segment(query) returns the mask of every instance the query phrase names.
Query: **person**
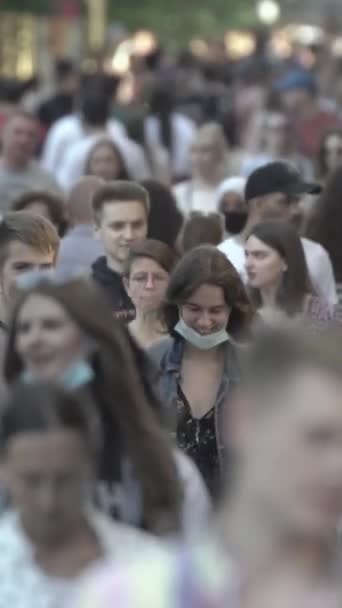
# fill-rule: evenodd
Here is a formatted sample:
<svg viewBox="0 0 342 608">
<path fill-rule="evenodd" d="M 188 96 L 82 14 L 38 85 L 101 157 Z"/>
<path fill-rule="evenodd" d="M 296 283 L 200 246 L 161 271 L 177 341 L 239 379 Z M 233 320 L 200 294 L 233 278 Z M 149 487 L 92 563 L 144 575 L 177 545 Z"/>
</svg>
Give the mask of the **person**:
<svg viewBox="0 0 342 608">
<path fill-rule="evenodd" d="M 192 211 L 211 212 L 216 210 L 216 194 L 217 188 L 222 180 L 227 177 L 229 172 L 228 159 L 228 149 L 226 140 L 221 126 L 215 123 L 207 123 L 201 127 L 198 131 L 191 148 L 192 162 L 192 178 L 189 180 L 176 185 L 173 190 L 180 211 L 186 216 Z"/>
<path fill-rule="evenodd" d="M 334 128 L 336 129 L 331 129 L 324 133 L 321 139 L 319 148 L 317 165 L 318 178 L 325 182 L 329 175 L 342 165 L 342 128 Z"/>
<path fill-rule="evenodd" d="M 212 213 L 205 215 L 199 212 L 192 212 L 189 216 L 184 225 L 179 240 L 179 251 L 183 254 L 200 245 L 208 244 L 217 246 L 222 241 L 224 232 L 222 217 L 217 213 Z"/>
<path fill-rule="evenodd" d="M 178 209 L 176 200 L 171 190 L 165 185 L 153 180 L 144 180 L 140 182 L 147 192 L 149 196 L 150 203 L 150 207 L 147 238 L 155 239 L 163 242 L 173 249 L 176 249 L 176 244 L 183 222 L 183 217 L 181 213 Z"/>
<path fill-rule="evenodd" d="M 117 181 L 104 186 L 96 192 L 93 201 L 93 207 L 101 241 L 106 254 L 99 258 L 92 266 L 94 279 L 105 291 L 111 303 L 115 316 L 127 322 L 133 320 L 135 313 L 134 307 L 125 289 L 123 282 L 124 265 L 133 244 L 146 238 L 148 227 L 149 201 L 147 193 L 144 188 L 133 182 L 125 182 Z"/>
<path fill-rule="evenodd" d="M 149 102 L 149 112 L 144 121 L 144 139 L 148 157 L 152 165 L 152 174 L 156 177 L 165 173 L 169 178 L 169 182 L 176 181 L 188 175 L 190 171 L 190 151 L 192 143 L 196 135 L 197 128 L 195 123 L 188 117 L 176 111 L 174 107 L 174 95 L 167 82 L 157 82 L 153 88 Z M 165 169 L 159 166 L 163 153 L 166 157 L 166 165 Z"/>
<path fill-rule="evenodd" d="M 73 395 L 52 384 L 40 383 L 29 385 L 19 383 L 13 389 L 1 414 L 1 464 L 6 487 L 10 499 L 9 508 L 0 518 L 0 532 L 2 551 L 0 557 L 1 574 L 0 587 L 1 603 L 17 606 L 49 608 L 54 605 L 65 605 L 77 578 L 88 568 L 106 558 L 111 560 L 118 565 L 133 558 L 137 549 L 146 550 L 156 544 L 148 535 L 113 521 L 92 506 L 91 498 L 96 474 L 96 462 L 100 447 L 101 437 L 97 427 L 92 418 L 92 411 Z"/>
<path fill-rule="evenodd" d="M 335 279 L 337 284 L 338 302 L 338 309 L 341 310 L 342 259 L 341 255 L 340 246 L 339 216 L 341 212 L 340 205 L 342 170 L 342 165 L 331 173 L 327 180 L 326 185 L 313 210 L 308 222 L 305 233 L 308 238 L 312 239 L 326 249 L 329 254 L 332 264 Z"/>
<path fill-rule="evenodd" d="M 128 172 L 136 179 L 144 179 L 150 176 L 143 149 L 135 142 L 127 137 L 127 132 L 117 122 L 110 119 L 110 97 L 100 89 L 91 88 L 82 96 L 81 119 L 74 115 L 75 122 L 71 122 L 65 125 L 65 121 L 69 121 L 69 116 L 57 122 L 53 128 L 51 136 L 53 139 L 55 128 L 55 137 L 58 145 L 57 151 L 60 161 L 56 164 L 58 181 L 65 191 L 69 191 L 74 184 L 84 173 L 87 158 L 91 149 L 98 140 L 107 137 L 113 140 L 121 152 L 127 167 Z M 48 147 L 42 159 L 50 167 L 53 162 L 49 158 L 45 160 L 49 152 Z M 49 147 L 49 134 L 45 145 Z M 60 145 L 57 139 L 57 135 L 61 140 Z M 58 149 L 63 150 L 58 153 Z M 51 143 L 54 144 L 54 138 Z"/>
<path fill-rule="evenodd" d="M 7 119 L 2 132 L 2 144 L 0 162 L 0 209 L 1 213 L 8 211 L 13 200 L 28 190 L 39 189 L 59 195 L 60 191 L 58 184 L 51 173 L 43 169 L 34 159 L 35 150 L 38 143 L 39 132 L 37 119 L 31 114 L 17 110 Z"/>
<path fill-rule="evenodd" d="M 213 497 L 217 499 L 220 493 L 222 477 L 229 464 L 225 463 L 223 441 L 225 407 L 233 389 L 239 382 L 241 373 L 236 339 L 245 340 L 254 319 L 254 310 L 247 297 L 244 287 L 238 274 L 225 256 L 214 247 L 204 245 L 189 252 L 181 259 L 172 273 L 166 295 L 165 319 L 171 337 L 150 348 L 150 354 L 159 371 L 159 387 L 161 399 L 168 411 L 170 428 L 176 433 L 178 446 L 194 459 Z"/>
<path fill-rule="evenodd" d="M 298 151 L 305 157 L 314 161 L 317 157 L 320 141 L 323 134 L 329 129 L 341 126 L 341 122 L 337 112 L 330 107 L 326 107 L 323 102 L 319 97 L 317 83 L 312 73 L 308 70 L 300 68 L 292 68 L 276 82 L 275 87 L 276 91 L 280 94 L 297 138 L 298 144 Z"/>
<path fill-rule="evenodd" d="M 135 338 L 142 348 L 146 348 L 159 341 L 167 332 L 162 316 L 161 311 L 169 279 L 176 262 L 176 254 L 164 243 L 151 239 L 147 239 L 132 246 L 125 264 L 124 281 L 127 292 L 135 307 L 136 314 L 135 318 L 128 326 L 131 335 Z"/>
<path fill-rule="evenodd" d="M 318 605 L 327 608 L 336 608 L 341 602 L 341 567 L 335 540 L 342 507 L 342 403 L 341 328 L 333 329 L 317 336 L 303 329 L 265 329 L 246 354 L 245 381 L 231 404 L 232 416 L 230 431 L 238 464 L 233 485 L 214 524 L 197 543 L 173 551 L 158 549 L 147 560 L 143 558 L 115 571 L 109 563 L 100 571 L 85 579 L 75 595 L 71 608 L 109 608 L 115 604 L 123 608 L 140 608 L 156 604 L 162 608 L 194 608 L 198 606 L 234 607 Z"/>
<path fill-rule="evenodd" d="M 254 226 L 261 221 L 269 219 L 277 219 L 289 221 L 296 215 L 299 201 L 302 196 L 307 193 L 316 194 L 320 192 L 320 187 L 316 184 L 303 181 L 299 173 L 291 166 L 282 162 L 274 162 L 261 167 L 251 174 L 246 185 L 245 195 L 248 207 L 248 218 L 243 232 L 239 235 L 226 239 L 218 248 L 225 254 L 246 281 L 244 248 L 246 237 Z M 337 303 L 336 287 L 331 262 L 327 252 L 321 245 L 307 238 L 301 238 L 311 282 L 316 293 L 328 302 L 332 309 Z"/>
<path fill-rule="evenodd" d="M 25 210 L 33 212 L 47 218 L 55 227 L 61 239 L 64 235 L 67 229 L 67 225 L 64 200 L 59 196 L 54 195 L 44 191 L 33 190 L 26 192 L 12 202 L 11 209 L 14 211 L 20 211 Z"/>
<path fill-rule="evenodd" d="M 281 160 L 294 166 L 307 181 L 314 178 L 314 169 L 311 161 L 299 153 L 296 132 L 291 121 L 284 111 L 277 103 L 272 106 L 267 107 L 255 115 L 254 122 L 251 126 L 251 150 L 242 163 L 241 169 L 241 173 L 247 177 L 256 169 L 268 163 Z"/>
<path fill-rule="evenodd" d="M 173 451 L 161 426 L 162 418 L 161 407 L 155 396 L 150 380 L 150 363 L 129 335 L 125 327 L 113 319 L 112 312 L 106 299 L 91 281 L 56 273 L 27 275 L 21 282 L 21 295 L 13 310 L 4 361 L 4 377 L 9 387 L 19 378 L 28 384 L 40 380 L 57 382 L 86 402 L 90 399 L 94 404 L 104 435 L 97 472 L 96 499 L 101 510 L 118 520 L 159 535 L 191 534 L 207 520 L 210 504 L 201 479 L 196 469 L 181 453 Z"/>
<path fill-rule="evenodd" d="M 46 138 L 42 153 L 41 163 L 44 168 L 49 171 L 54 171 L 56 167 L 60 168 L 67 152 L 70 147 L 75 143 L 83 140 L 86 135 L 90 133 L 101 125 L 107 125 L 114 139 L 117 137 L 126 138 L 126 130 L 122 123 L 114 119 L 109 120 L 108 101 L 104 100 L 100 90 L 100 95 L 93 91 L 93 84 L 92 87 L 83 92 L 83 98 L 79 108 L 75 112 L 56 121 L 49 131 Z"/>
<path fill-rule="evenodd" d="M 126 166 L 121 153 L 118 147 L 114 142 L 109 139 L 101 139 L 95 143 L 95 144 L 91 149 L 86 160 L 85 169 L 85 175 L 90 175 L 101 178 L 105 181 L 122 180 L 126 180 L 130 179 Z"/>
<path fill-rule="evenodd" d="M 1 305 L 2 309 L 1 320 L 1 328 L 5 328 L 17 294 L 17 287 L 16 283 L 19 276 L 27 272 L 51 268 L 55 265 L 58 253 L 59 243 L 59 238 L 55 228 L 45 217 L 26 211 L 19 211 L 6 213 L 0 223 L 0 271 Z"/>
<path fill-rule="evenodd" d="M 100 256 L 104 254 L 103 246 L 95 234 L 95 224 L 92 203 L 95 194 L 104 184 L 103 180 L 93 176 L 88 176 L 80 179 L 71 190 L 66 205 L 69 228 L 68 232 L 61 240 L 57 262 L 58 268 L 70 270 L 69 272 L 85 271 L 90 273 L 92 266 Z"/>
<path fill-rule="evenodd" d="M 246 223 L 248 214 L 248 210 L 245 198 L 245 191 L 246 181 L 245 177 L 236 176 L 228 178 L 221 183 L 217 191 L 217 211 L 223 215 L 225 228 L 227 237 L 241 233 Z"/>
<path fill-rule="evenodd" d="M 56 61 L 54 68 L 55 84 L 55 90 L 46 98 L 40 103 L 37 109 L 37 116 L 47 132 L 56 121 L 72 113 L 74 108 L 76 95 L 80 84 L 80 79 L 78 71 L 75 65 L 68 59 L 61 59 Z"/>
<path fill-rule="evenodd" d="M 304 252 L 300 239 L 295 229 L 289 223 L 271 220 L 256 225 L 251 231 L 246 241 L 245 247 L 249 294 L 252 301 L 265 320 L 276 320 L 278 316 L 283 315 L 290 318 L 302 318 L 316 327 L 334 319 L 328 303 L 315 295 L 311 285 L 306 264 Z"/>
</svg>

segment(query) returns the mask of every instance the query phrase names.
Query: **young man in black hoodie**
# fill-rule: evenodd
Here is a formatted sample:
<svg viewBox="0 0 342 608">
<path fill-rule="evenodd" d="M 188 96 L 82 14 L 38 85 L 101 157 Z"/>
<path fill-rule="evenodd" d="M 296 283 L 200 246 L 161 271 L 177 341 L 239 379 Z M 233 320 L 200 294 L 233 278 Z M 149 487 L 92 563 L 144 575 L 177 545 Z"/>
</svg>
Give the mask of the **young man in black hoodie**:
<svg viewBox="0 0 342 608">
<path fill-rule="evenodd" d="M 147 191 L 137 183 L 126 181 L 117 181 L 105 185 L 96 192 L 93 201 L 93 207 L 100 236 L 106 255 L 101 257 L 93 264 L 93 278 L 105 291 L 112 305 L 115 316 L 127 323 L 135 317 L 135 310 L 133 304 L 128 296 L 123 283 L 123 268 L 131 247 L 136 242 L 147 237 L 149 209 L 150 205 Z"/>
</svg>

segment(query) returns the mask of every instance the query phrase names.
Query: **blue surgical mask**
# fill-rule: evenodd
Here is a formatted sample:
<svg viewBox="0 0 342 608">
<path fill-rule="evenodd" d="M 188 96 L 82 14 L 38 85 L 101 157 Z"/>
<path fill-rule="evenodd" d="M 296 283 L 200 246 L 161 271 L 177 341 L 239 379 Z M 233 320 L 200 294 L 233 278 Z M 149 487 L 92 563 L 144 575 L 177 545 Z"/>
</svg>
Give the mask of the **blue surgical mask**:
<svg viewBox="0 0 342 608">
<path fill-rule="evenodd" d="M 181 336 L 194 347 L 200 350 L 209 350 L 214 348 L 226 342 L 230 339 L 229 335 L 225 329 L 222 329 L 214 333 L 206 335 L 202 335 L 190 327 L 181 318 L 177 324 L 174 329 Z"/>
<path fill-rule="evenodd" d="M 73 364 L 65 371 L 60 380 L 63 387 L 68 391 L 72 391 L 77 389 L 87 384 L 93 380 L 94 376 L 94 372 L 90 364 L 83 360 L 79 360 Z M 30 372 L 27 371 L 22 374 L 22 379 L 24 382 L 31 383 L 38 379 Z"/>
</svg>

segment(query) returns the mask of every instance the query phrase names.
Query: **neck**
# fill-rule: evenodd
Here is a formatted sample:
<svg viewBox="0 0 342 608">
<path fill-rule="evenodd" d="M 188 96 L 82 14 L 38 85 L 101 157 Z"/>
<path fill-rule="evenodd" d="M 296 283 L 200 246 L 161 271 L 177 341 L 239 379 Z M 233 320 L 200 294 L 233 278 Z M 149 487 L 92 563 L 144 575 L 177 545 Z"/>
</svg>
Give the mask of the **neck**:
<svg viewBox="0 0 342 608">
<path fill-rule="evenodd" d="M 244 571 L 250 575 L 251 580 L 265 576 L 269 579 L 271 573 L 303 575 L 312 579 L 316 579 L 330 574 L 333 543 L 333 538 L 311 539 L 306 536 L 292 535 L 284 530 L 276 530 L 276 521 L 270 522 L 269 513 L 265 513 L 265 509 L 258 505 L 253 496 L 241 493 L 230 502 L 230 510 L 225 522 L 221 521 L 224 526 L 224 533 L 229 549 L 238 560 Z"/>
<path fill-rule="evenodd" d="M 106 262 L 109 269 L 121 275 L 123 275 L 124 268 L 123 267 L 123 263 L 113 258 L 108 255 L 106 255 Z"/>
<path fill-rule="evenodd" d="M 138 333 L 146 337 L 146 338 L 161 335 L 165 329 L 162 322 L 161 317 L 161 313 L 160 309 L 156 310 L 144 311 L 140 311 L 136 309 L 136 316 L 134 320 L 131 325 L 135 330 Z"/>
<path fill-rule="evenodd" d="M 217 186 L 222 180 L 221 170 L 220 169 L 215 167 L 212 171 L 204 175 L 205 174 L 194 174 L 194 182 L 196 183 L 208 185 L 213 187 L 217 187 Z"/>
<path fill-rule="evenodd" d="M 185 341 L 184 351 L 184 355 L 189 358 L 200 360 L 213 360 L 217 359 L 220 360 L 224 351 L 225 344 L 221 344 L 217 347 L 206 350 L 202 350 L 197 348 L 188 342 Z"/>
<path fill-rule="evenodd" d="M 277 308 L 276 299 L 278 289 L 278 285 L 271 285 L 263 287 L 261 290 L 260 288 L 260 293 L 262 301 L 263 306 L 269 308 Z"/>
</svg>

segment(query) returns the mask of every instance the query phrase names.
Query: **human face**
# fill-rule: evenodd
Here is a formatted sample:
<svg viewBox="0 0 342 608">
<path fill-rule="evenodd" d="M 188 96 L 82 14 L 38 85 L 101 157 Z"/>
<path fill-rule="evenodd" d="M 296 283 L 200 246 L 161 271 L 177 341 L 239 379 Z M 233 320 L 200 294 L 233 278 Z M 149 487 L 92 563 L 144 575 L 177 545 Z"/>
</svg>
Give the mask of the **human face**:
<svg viewBox="0 0 342 608">
<path fill-rule="evenodd" d="M 4 129 L 2 140 L 3 146 L 3 152 L 4 158 L 15 164 L 24 165 L 30 161 L 33 156 L 38 140 L 38 129 L 37 122 L 33 119 L 22 116 L 15 116 L 8 122 Z"/>
<path fill-rule="evenodd" d="M 133 202 L 120 202 L 106 203 L 102 210 L 100 220 L 100 236 L 108 259 L 112 267 L 116 267 L 118 271 L 122 271 L 122 266 L 126 259 L 133 243 L 143 240 L 147 235 L 147 214 L 144 205 L 139 202 L 131 201 Z"/>
<path fill-rule="evenodd" d="M 278 288 L 282 281 L 284 273 L 287 269 L 286 262 L 275 249 L 267 245 L 255 236 L 251 235 L 247 240 L 245 249 L 246 259 L 246 268 L 249 285 L 254 288 L 262 290 L 268 288 Z"/>
<path fill-rule="evenodd" d="M 193 170 L 196 176 L 208 177 L 212 174 L 213 170 L 217 168 L 217 164 L 221 162 L 221 157 L 220 152 L 217 146 L 209 143 L 207 145 L 203 144 L 193 144 L 191 151 L 191 155 Z"/>
<path fill-rule="evenodd" d="M 38 294 L 31 294 L 26 300 L 19 311 L 16 323 L 15 342 L 14 346 L 23 363 L 24 370 L 29 372 L 36 378 L 46 380 L 54 380 L 60 378 L 67 369 L 75 362 L 88 356 L 86 338 L 77 325 L 70 317 L 62 306 L 54 299 Z"/>
<path fill-rule="evenodd" d="M 180 306 L 180 313 L 183 320 L 187 325 L 201 335 L 208 335 L 227 328 L 231 310 L 225 301 L 224 294 L 222 287 L 209 284 L 203 284 L 189 297 L 185 303 Z"/>
<path fill-rule="evenodd" d="M 59 544 L 68 539 L 83 519 L 82 514 L 92 478 L 90 459 L 84 440 L 78 433 L 65 430 L 23 432 L 13 437 L 6 448 L 4 458 L 4 467 L 6 483 L 9 489 L 12 504 L 19 513 L 23 526 L 30 539 L 37 544 L 50 545 Z"/>
<path fill-rule="evenodd" d="M 335 170 L 342 165 L 342 137 L 338 134 L 331 134 L 325 141 L 324 149 L 325 161 L 327 169 L 329 173 Z"/>
<path fill-rule="evenodd" d="M 0 270 L 0 281 L 3 300 L 6 310 L 9 311 L 17 292 L 16 284 L 18 277 L 25 273 L 49 269 L 55 265 L 56 252 L 52 250 L 44 252 L 38 250 L 19 241 L 14 241 L 9 244 L 5 260 Z"/>
<path fill-rule="evenodd" d="M 163 302 L 169 279 L 169 273 L 162 268 L 155 260 L 146 257 L 136 258 L 131 267 L 130 275 L 126 283 L 128 294 L 137 310 L 143 312 L 151 312 L 159 310 Z"/>
<path fill-rule="evenodd" d="M 92 154 L 89 168 L 91 175 L 96 176 L 106 181 L 114 180 L 118 177 L 121 167 L 121 162 L 114 150 L 109 144 L 105 144 L 96 147 L 96 148 Z"/>
<path fill-rule="evenodd" d="M 244 466 L 252 492 L 264 516 L 281 529 L 276 531 L 293 537 L 329 539 L 334 534 L 342 512 L 342 382 L 327 372 L 315 369 L 300 369 L 277 390 L 273 392 L 270 404 L 262 396 L 262 403 L 255 403 L 255 396 L 250 397 L 253 412 L 243 435 L 244 447 Z"/>
<path fill-rule="evenodd" d="M 273 194 L 267 195 L 257 200 L 256 207 L 256 215 L 259 222 L 270 219 L 285 221 L 290 221 L 291 216 L 296 210 L 299 203 L 299 198 L 298 200 L 294 198 L 290 204 L 287 198 L 283 193 L 275 193 Z"/>
<path fill-rule="evenodd" d="M 220 205 L 220 210 L 222 213 L 237 212 L 247 212 L 247 205 L 241 195 L 235 192 L 228 192 L 223 195 Z"/>
</svg>

